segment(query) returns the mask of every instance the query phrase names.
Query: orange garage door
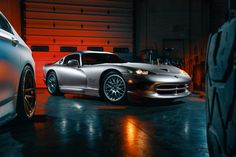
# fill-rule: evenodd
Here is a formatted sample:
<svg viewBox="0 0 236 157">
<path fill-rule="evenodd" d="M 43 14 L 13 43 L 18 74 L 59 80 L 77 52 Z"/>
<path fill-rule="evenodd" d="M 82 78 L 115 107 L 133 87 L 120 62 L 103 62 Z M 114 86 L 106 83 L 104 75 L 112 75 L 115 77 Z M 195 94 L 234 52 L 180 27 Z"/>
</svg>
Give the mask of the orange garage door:
<svg viewBox="0 0 236 157">
<path fill-rule="evenodd" d="M 25 0 L 24 5 L 25 9 L 24 16 L 24 21 L 25 25 L 24 30 L 24 37 L 27 44 L 31 47 L 36 64 L 37 87 L 45 87 L 43 80 L 43 73 L 42 69 L 44 64 L 53 62 L 65 55 L 76 50 L 85 50 L 89 49 L 109 51 L 113 51 L 113 48 L 118 47 L 133 49 L 133 0 L 63 0 Z"/>
</svg>

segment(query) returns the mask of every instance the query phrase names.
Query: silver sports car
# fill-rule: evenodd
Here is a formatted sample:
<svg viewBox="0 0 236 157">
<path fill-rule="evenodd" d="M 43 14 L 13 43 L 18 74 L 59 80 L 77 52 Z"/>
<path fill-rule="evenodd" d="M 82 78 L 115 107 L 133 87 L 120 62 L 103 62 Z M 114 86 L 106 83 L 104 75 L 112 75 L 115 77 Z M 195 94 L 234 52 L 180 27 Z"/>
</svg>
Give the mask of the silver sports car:
<svg viewBox="0 0 236 157">
<path fill-rule="evenodd" d="M 117 103 L 123 101 L 129 96 L 136 96 L 140 97 L 164 99 L 177 98 L 187 96 L 191 93 L 188 89 L 191 78 L 186 72 L 173 66 L 161 65 L 155 65 L 140 63 L 125 62 L 122 60 L 115 54 L 108 52 L 81 51 L 79 52 L 75 52 L 64 57 L 58 61 L 52 64 L 48 64 L 44 66 L 44 80 L 47 86 L 49 93 L 53 95 L 59 95 L 63 93 L 77 93 L 95 96 L 100 96 L 111 102 Z"/>
<path fill-rule="evenodd" d="M 0 125 L 13 118 L 18 116 L 18 118 L 26 120 L 31 118 L 35 111 L 35 83 L 34 70 L 35 64 L 33 59 L 31 50 L 27 46 L 1 12 L 0 13 Z"/>
</svg>

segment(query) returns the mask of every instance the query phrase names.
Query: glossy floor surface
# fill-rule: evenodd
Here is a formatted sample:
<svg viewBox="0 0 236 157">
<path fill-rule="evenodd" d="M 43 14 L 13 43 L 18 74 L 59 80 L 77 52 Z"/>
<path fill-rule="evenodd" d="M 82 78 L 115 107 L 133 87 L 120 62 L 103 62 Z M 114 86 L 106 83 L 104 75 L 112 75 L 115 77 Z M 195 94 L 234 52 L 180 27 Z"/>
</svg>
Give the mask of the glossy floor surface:
<svg viewBox="0 0 236 157">
<path fill-rule="evenodd" d="M 206 117 L 204 100 L 194 95 L 183 99 L 177 100 L 171 103 L 161 102 L 147 102 L 138 104 L 134 103 L 119 105 L 113 105 L 105 102 L 97 98 L 90 98 L 77 95 L 65 95 L 65 97 L 57 97 L 49 96 L 46 90 L 37 90 L 37 107 L 35 119 L 32 124 L 25 124 L 14 121 L 0 128 L 0 157 L 32 157 L 36 156 L 41 157 L 68 157 L 149 157 L 208 157 L 208 153 L 206 139 L 205 125 Z"/>
</svg>

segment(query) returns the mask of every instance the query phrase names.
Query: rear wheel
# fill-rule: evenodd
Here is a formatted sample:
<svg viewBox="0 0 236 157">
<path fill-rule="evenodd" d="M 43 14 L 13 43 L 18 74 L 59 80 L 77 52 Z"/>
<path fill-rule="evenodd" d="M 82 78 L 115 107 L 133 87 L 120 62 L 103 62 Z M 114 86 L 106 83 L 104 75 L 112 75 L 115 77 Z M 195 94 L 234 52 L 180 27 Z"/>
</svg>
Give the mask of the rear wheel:
<svg viewBox="0 0 236 157">
<path fill-rule="evenodd" d="M 49 72 L 49 73 L 46 80 L 47 88 L 50 94 L 54 96 L 62 95 L 61 94 L 59 87 L 58 80 L 55 72 L 53 71 Z"/>
<path fill-rule="evenodd" d="M 117 72 L 110 72 L 103 78 L 102 83 L 102 96 L 107 100 L 110 102 L 115 103 L 119 103 L 125 100 L 126 98 L 127 93 L 126 84 L 124 78 Z"/>
<path fill-rule="evenodd" d="M 30 66 L 26 66 L 23 71 L 21 77 L 18 91 L 17 106 L 17 115 L 19 119 L 24 119 L 28 120 L 32 118 L 35 112 L 36 98 L 36 88 L 34 76 L 34 73 Z"/>
</svg>

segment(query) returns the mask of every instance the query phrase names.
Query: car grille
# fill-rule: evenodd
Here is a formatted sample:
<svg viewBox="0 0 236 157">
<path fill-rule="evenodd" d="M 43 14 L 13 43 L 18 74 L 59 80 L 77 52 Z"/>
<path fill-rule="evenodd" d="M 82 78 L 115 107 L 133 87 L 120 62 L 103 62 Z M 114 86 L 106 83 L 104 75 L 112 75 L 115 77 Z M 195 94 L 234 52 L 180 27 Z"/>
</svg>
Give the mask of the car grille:
<svg viewBox="0 0 236 157">
<path fill-rule="evenodd" d="M 188 84 L 159 84 L 161 85 L 157 85 L 156 88 L 156 92 L 160 95 L 177 95 L 188 91 L 188 86 L 189 88 Z"/>
</svg>

